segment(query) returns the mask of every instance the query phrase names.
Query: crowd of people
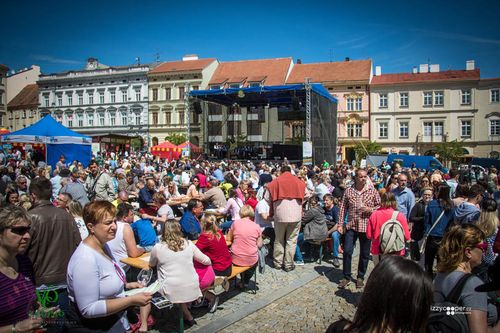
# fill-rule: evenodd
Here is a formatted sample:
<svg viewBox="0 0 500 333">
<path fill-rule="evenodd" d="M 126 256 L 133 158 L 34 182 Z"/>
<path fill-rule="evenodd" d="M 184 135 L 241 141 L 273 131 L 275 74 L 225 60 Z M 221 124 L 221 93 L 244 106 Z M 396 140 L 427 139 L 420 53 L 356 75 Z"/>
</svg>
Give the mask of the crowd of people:
<svg viewBox="0 0 500 333">
<path fill-rule="evenodd" d="M 233 266 L 250 267 L 241 274 L 237 287 L 244 290 L 251 284 L 251 277 L 260 265 L 290 273 L 306 262 L 325 259 L 344 274 L 337 288 L 365 289 L 353 320 L 344 319 L 330 326 L 329 332 L 424 332 L 434 303 L 443 302 L 465 275 L 459 304 L 471 310 L 466 315 L 469 332 L 499 332 L 498 313 L 500 290 L 498 275 L 500 243 L 499 225 L 500 207 L 500 189 L 497 171 L 493 168 L 472 183 L 470 177 L 453 168 L 447 174 L 403 167 L 397 164 L 356 168 L 347 164 L 309 166 L 275 162 L 180 160 L 168 161 L 146 154 L 117 155 L 99 154 L 86 166 L 62 156 L 54 168 L 11 154 L 0 167 L 0 282 L 0 332 L 34 332 L 41 327 L 53 332 L 145 332 L 156 322 L 151 313 L 152 294 L 145 292 L 128 293 L 145 285 L 136 279 L 137 271 L 120 261 L 150 253 L 149 265 L 161 283 L 160 294 L 181 307 L 186 326 L 196 325 L 190 307 L 206 307 L 209 312 L 217 311 L 219 297 L 210 288 L 219 282 L 227 289 Z M 351 271 L 355 246 L 360 249 L 355 279 Z M 367 277 L 370 260 L 376 267 Z"/>
</svg>

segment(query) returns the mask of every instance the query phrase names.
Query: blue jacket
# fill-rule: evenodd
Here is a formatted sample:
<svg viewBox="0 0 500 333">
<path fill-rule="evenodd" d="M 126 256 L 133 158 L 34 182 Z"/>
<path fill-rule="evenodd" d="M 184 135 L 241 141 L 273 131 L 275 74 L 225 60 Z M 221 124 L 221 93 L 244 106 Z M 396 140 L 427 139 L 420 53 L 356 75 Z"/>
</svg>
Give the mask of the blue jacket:
<svg viewBox="0 0 500 333">
<path fill-rule="evenodd" d="M 140 219 L 130 225 L 134 233 L 138 245 L 142 247 L 151 246 L 155 244 L 157 240 L 156 232 L 155 231 L 150 220 L 148 219 Z"/>
<path fill-rule="evenodd" d="M 200 224 L 192 212 L 188 211 L 186 211 L 179 222 L 181 227 L 181 230 L 185 237 L 190 240 L 197 240 L 201 232 L 201 228 Z"/>
<path fill-rule="evenodd" d="M 427 234 L 430 229 L 435 222 L 438 218 L 443 210 L 439 203 L 439 200 L 432 200 L 428 205 L 425 213 L 424 222 L 424 234 Z M 446 231 L 448 227 L 452 225 L 455 213 L 456 208 L 453 208 L 444 213 L 444 214 L 438 223 L 430 233 L 429 236 L 442 237 Z"/>
</svg>

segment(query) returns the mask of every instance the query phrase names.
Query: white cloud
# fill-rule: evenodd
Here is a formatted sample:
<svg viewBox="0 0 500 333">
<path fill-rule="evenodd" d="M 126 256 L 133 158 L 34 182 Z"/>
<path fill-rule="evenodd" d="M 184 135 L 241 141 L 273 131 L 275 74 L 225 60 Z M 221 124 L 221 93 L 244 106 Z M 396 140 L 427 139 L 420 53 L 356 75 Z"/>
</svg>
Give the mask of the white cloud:
<svg viewBox="0 0 500 333">
<path fill-rule="evenodd" d="M 54 64 L 66 64 L 73 65 L 82 64 L 82 62 L 80 61 L 59 58 L 47 55 L 32 55 L 31 58 L 37 61 L 46 62 Z"/>
<path fill-rule="evenodd" d="M 422 29 L 411 29 L 414 31 L 420 33 L 424 33 L 432 36 L 441 38 L 446 39 L 450 39 L 476 43 L 487 44 L 500 45 L 500 40 L 496 39 L 492 39 L 463 34 L 451 33 L 439 31 L 434 31 Z"/>
</svg>

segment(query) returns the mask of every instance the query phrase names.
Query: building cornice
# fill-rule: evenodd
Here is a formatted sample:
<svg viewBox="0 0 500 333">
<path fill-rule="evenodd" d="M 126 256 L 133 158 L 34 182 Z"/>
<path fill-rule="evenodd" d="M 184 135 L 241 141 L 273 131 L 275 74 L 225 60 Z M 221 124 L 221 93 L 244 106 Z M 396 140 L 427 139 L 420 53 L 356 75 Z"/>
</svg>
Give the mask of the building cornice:
<svg viewBox="0 0 500 333">
<path fill-rule="evenodd" d="M 397 116 L 401 115 L 412 116 L 431 116 L 435 114 L 439 114 L 460 113 L 468 112 L 471 113 L 477 113 L 479 109 L 468 109 L 466 110 L 439 110 L 427 111 L 423 110 L 417 111 L 389 111 L 383 112 L 375 111 L 371 111 L 370 115 L 371 117 L 378 116 Z"/>
</svg>

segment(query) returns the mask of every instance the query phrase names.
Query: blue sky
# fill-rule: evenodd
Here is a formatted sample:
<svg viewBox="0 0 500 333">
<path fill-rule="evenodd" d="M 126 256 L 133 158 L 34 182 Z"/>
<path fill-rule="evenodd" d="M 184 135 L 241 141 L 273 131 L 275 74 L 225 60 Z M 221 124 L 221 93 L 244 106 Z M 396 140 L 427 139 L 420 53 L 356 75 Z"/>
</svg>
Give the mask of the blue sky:
<svg viewBox="0 0 500 333">
<path fill-rule="evenodd" d="M 153 62 L 158 54 L 161 61 L 180 60 L 184 54 L 196 53 L 201 58 L 214 57 L 222 61 L 284 57 L 300 58 L 305 63 L 333 61 L 340 61 L 347 57 L 354 59 L 372 59 L 374 65 L 381 65 L 383 73 L 410 72 L 413 66 L 428 62 L 441 65 L 441 69 L 465 69 L 466 60 L 474 59 L 482 77 L 500 77 L 500 10 L 496 1 L 426 1 L 293 1 L 195 1 L 183 0 L 171 1 L 135 0 L 39 1 L 3 0 L 0 26 L 3 36 L 0 46 L 0 62 L 15 70 L 35 64 L 41 65 L 43 73 L 49 73 L 83 68 L 88 57 L 97 57 L 101 63 L 113 66 L 133 64 L 138 56 L 143 63 Z"/>
</svg>

